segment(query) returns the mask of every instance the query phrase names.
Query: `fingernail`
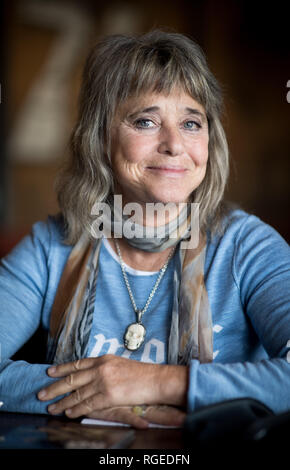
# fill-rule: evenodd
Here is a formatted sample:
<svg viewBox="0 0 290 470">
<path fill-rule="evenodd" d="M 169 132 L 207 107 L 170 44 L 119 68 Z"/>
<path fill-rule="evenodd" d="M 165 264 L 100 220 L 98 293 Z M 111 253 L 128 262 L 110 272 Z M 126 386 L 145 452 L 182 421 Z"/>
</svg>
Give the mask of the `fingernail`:
<svg viewBox="0 0 290 470">
<path fill-rule="evenodd" d="M 43 390 L 38 393 L 38 398 L 42 399 L 43 398 L 45 397 L 47 393 L 45 392 L 47 391 Z"/>
<path fill-rule="evenodd" d="M 51 367 L 48 369 L 48 373 L 50 374 L 54 374 L 56 371 L 56 367 Z"/>
<path fill-rule="evenodd" d="M 56 408 L 56 405 L 53 404 L 49 406 L 48 409 L 49 412 L 53 412 Z"/>
<path fill-rule="evenodd" d="M 64 412 L 68 415 L 71 415 L 72 413 L 72 409 L 68 409 Z"/>
</svg>

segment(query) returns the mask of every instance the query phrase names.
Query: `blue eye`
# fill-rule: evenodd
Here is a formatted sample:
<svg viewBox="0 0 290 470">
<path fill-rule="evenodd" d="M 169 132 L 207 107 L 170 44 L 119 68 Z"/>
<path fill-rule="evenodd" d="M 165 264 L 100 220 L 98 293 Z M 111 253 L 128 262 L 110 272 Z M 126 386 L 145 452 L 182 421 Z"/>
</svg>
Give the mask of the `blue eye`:
<svg viewBox="0 0 290 470">
<path fill-rule="evenodd" d="M 144 119 L 139 119 L 134 122 L 136 123 L 134 123 L 137 128 L 145 128 L 143 129 L 151 128 L 154 124 L 150 119 L 146 119 L 142 118 Z"/>
<path fill-rule="evenodd" d="M 191 130 L 194 129 L 200 129 L 201 127 L 201 126 L 198 122 L 194 121 L 193 121 L 189 120 L 191 121 L 186 121 L 184 124 L 185 129 Z"/>
</svg>

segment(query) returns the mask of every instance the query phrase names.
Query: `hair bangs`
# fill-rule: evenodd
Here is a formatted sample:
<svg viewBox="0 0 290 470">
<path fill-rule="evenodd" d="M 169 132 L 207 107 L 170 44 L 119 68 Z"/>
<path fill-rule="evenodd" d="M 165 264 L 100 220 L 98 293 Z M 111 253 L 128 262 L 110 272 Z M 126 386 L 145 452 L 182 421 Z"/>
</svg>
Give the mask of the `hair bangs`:
<svg viewBox="0 0 290 470">
<path fill-rule="evenodd" d="M 127 70 L 127 78 L 125 86 L 119 88 L 121 93 L 119 97 L 120 102 L 125 100 L 132 96 L 140 96 L 146 93 L 160 93 L 169 95 L 173 89 L 178 88 L 187 93 L 206 108 L 206 97 L 204 91 L 204 85 L 197 69 L 188 64 L 186 57 L 180 57 L 180 51 L 172 49 L 165 45 L 161 49 L 157 47 L 153 49 L 150 47 L 145 47 L 139 48 L 135 55 L 130 57 L 131 63 L 126 62 Z"/>
</svg>

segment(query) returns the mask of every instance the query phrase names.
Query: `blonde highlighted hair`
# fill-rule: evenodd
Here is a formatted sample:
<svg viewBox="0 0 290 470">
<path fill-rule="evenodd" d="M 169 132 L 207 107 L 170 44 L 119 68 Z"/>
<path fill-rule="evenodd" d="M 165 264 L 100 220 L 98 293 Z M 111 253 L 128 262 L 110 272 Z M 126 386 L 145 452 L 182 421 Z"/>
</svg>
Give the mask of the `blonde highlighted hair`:
<svg viewBox="0 0 290 470">
<path fill-rule="evenodd" d="M 106 37 L 93 47 L 85 64 L 79 102 L 79 115 L 70 139 L 70 154 L 58 177 L 56 187 L 59 205 L 66 224 L 66 242 L 74 245 L 85 229 L 89 234 L 93 219 L 91 213 L 94 203 L 106 201 L 113 190 L 113 176 L 109 157 L 111 123 L 119 105 L 129 97 L 141 95 L 149 91 L 167 93 L 174 87 L 180 87 L 201 104 L 205 110 L 209 127 L 209 155 L 205 178 L 192 195 L 192 202 L 200 203 L 200 230 L 216 230 L 220 225 L 224 211 L 222 202 L 229 169 L 227 140 L 221 123 L 221 118 L 223 101 L 220 86 L 209 69 L 204 55 L 200 47 L 192 40 L 181 34 L 155 30 L 143 35 L 135 36 L 115 35 Z"/>
</svg>

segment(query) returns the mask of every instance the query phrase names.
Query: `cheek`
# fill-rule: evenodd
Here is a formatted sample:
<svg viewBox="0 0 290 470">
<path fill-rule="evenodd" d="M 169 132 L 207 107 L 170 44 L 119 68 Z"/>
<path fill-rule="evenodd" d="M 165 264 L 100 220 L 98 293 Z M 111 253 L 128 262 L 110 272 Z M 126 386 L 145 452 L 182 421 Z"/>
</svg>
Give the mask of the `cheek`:
<svg viewBox="0 0 290 470">
<path fill-rule="evenodd" d="M 120 142 L 112 156 L 112 166 L 114 174 L 121 180 L 130 180 L 131 183 L 139 181 L 143 174 L 143 168 L 146 162 L 152 153 L 150 143 L 148 146 L 148 139 L 137 138 L 133 139 L 128 139 L 124 142 Z"/>
<path fill-rule="evenodd" d="M 139 164 L 145 161 L 150 156 L 152 149 L 152 144 L 149 139 L 140 136 L 133 139 L 127 142 L 123 147 L 123 158 L 130 164 Z"/>
<path fill-rule="evenodd" d="M 145 159 L 150 155 L 150 148 L 152 148 L 152 144 L 149 139 L 147 139 L 143 136 L 134 135 L 133 137 L 129 132 L 125 135 L 119 136 L 120 138 L 117 140 L 118 144 L 114 148 L 112 154 L 112 160 L 117 166 L 122 163 L 133 164 L 137 164 L 141 162 Z"/>
<path fill-rule="evenodd" d="M 193 145 L 191 147 L 189 154 L 193 162 L 196 166 L 202 167 L 206 165 L 208 158 L 208 141 L 209 140 L 205 139 L 204 140 L 197 142 Z"/>
</svg>

